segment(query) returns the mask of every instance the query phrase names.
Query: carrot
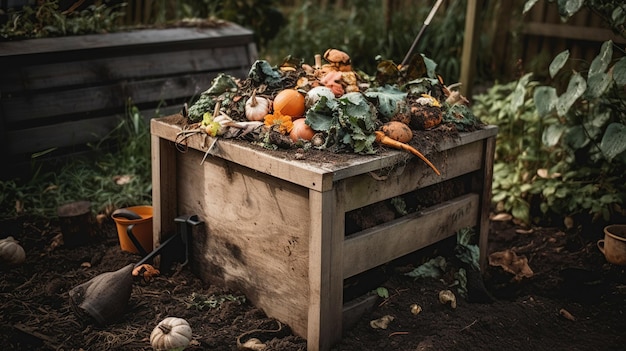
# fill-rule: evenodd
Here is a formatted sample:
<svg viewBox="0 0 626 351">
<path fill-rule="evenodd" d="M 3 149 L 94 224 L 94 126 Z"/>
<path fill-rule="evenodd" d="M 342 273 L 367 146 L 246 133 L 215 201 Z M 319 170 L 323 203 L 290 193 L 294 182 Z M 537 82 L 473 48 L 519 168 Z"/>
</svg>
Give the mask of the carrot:
<svg viewBox="0 0 626 351">
<path fill-rule="evenodd" d="M 397 141 L 391 138 L 386 136 L 382 131 L 375 131 L 376 139 L 377 142 L 383 145 L 397 149 L 406 151 L 410 152 L 424 161 L 428 166 L 432 168 L 437 175 L 441 175 L 440 171 L 423 155 L 417 150 L 408 144 Z"/>
</svg>

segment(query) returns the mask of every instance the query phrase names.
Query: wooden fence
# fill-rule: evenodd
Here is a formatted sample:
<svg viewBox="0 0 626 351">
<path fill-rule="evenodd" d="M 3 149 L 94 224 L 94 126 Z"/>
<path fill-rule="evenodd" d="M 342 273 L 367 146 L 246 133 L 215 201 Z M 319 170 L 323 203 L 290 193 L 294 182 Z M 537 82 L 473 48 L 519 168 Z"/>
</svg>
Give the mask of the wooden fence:
<svg viewBox="0 0 626 351">
<path fill-rule="evenodd" d="M 618 45 L 625 46 L 626 38 L 615 34 L 602 17 L 586 8 L 582 9 L 566 21 L 561 20 L 558 10 L 557 3 L 540 0 L 535 5 L 528 13 L 521 15 L 525 0 L 512 0 L 510 1 L 489 1 L 485 8 L 489 13 L 489 17 L 483 20 L 481 31 L 489 36 L 489 47 L 486 51 L 491 53 L 492 70 L 497 73 L 496 77 L 505 78 L 515 78 L 526 72 L 534 72 L 540 75 L 545 74 L 552 59 L 559 53 L 567 49 L 570 51 L 570 57 L 581 62 L 590 62 L 599 52 L 602 43 L 607 40 L 612 40 Z"/>
</svg>

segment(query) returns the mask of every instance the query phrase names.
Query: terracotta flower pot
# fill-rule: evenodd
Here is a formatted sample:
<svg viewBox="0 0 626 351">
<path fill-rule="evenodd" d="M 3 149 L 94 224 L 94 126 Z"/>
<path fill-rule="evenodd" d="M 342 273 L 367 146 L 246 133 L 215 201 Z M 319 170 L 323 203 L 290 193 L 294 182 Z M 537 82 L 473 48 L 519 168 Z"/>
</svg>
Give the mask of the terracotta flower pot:
<svg viewBox="0 0 626 351">
<path fill-rule="evenodd" d="M 604 239 L 598 240 L 597 245 L 599 249 L 610 263 L 617 265 L 626 265 L 626 224 L 616 224 L 614 225 L 610 225 L 604 228 Z"/>
</svg>

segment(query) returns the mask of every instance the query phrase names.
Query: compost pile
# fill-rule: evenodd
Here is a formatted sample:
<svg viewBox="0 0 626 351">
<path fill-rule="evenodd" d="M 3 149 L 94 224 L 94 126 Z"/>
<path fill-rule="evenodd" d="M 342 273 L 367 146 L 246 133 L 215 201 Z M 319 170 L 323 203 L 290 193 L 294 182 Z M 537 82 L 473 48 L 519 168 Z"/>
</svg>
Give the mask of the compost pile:
<svg viewBox="0 0 626 351">
<path fill-rule="evenodd" d="M 302 59 L 287 57 L 278 67 L 259 59 L 251 66 L 247 79 L 239 79 L 223 73 L 214 78 L 211 86 L 189 107 L 185 106 L 182 114 L 186 121 L 184 130 L 179 133 L 178 142 L 183 143 L 190 136 L 199 134 L 214 137 L 246 140 L 270 150 L 295 148 L 324 150 L 336 153 L 375 154 L 381 145 L 407 151 L 423 159 L 436 173 L 440 172 L 419 152 L 420 140 L 438 138 L 425 138 L 419 133 L 438 133 L 453 137 L 459 133 L 475 130 L 483 125 L 472 113 L 466 98 L 445 84 L 442 78 L 436 74 L 436 63 L 423 55 L 415 53 L 404 67 L 389 60 L 379 59 L 376 73 L 372 75 L 353 69 L 348 53 L 330 48 L 322 55 L 314 55 L 314 63 L 309 64 Z"/>
</svg>

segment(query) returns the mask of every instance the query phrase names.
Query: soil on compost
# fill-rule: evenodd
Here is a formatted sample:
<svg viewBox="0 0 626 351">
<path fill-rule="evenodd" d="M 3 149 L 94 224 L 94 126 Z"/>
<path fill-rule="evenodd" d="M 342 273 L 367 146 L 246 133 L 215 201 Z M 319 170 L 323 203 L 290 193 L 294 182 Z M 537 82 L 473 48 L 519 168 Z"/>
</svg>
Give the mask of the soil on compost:
<svg viewBox="0 0 626 351">
<path fill-rule="evenodd" d="M 492 303 L 470 302 L 458 295 L 456 309 L 438 302 L 438 292 L 444 289 L 456 290 L 450 273 L 458 267 L 452 258 L 454 242 L 444 241 L 401 259 L 389 266 L 379 286 L 387 287 L 389 298 L 380 298 L 373 309 L 365 314 L 346 331 L 334 350 L 536 350 L 619 350 L 626 346 L 626 335 L 623 331 L 626 320 L 626 273 L 624 268 L 608 264 L 597 248 L 595 242 L 603 236 L 601 228 L 566 231 L 556 228 L 521 228 L 508 221 L 491 221 L 488 252 L 511 250 L 528 258 L 534 276 L 516 281 L 499 267 L 488 266 L 484 271 L 484 285 L 494 299 Z M 187 350 L 236 350 L 238 337 L 242 342 L 253 335 L 267 344 L 266 350 L 306 350 L 306 341 L 250 304 L 240 293 L 203 283 L 185 266 L 178 266 L 147 283 L 138 279 L 134 282 L 128 308 L 119 320 L 106 326 L 99 326 L 80 319 L 69 306 L 68 290 L 102 273 L 116 270 L 139 260 L 139 256 L 121 251 L 113 222 L 109 219 L 99 225 L 94 223 L 93 239 L 86 244 L 73 248 L 57 244 L 61 230 L 58 222 L 20 219 L 0 223 L 0 237 L 14 236 L 26 249 L 27 261 L 15 268 L 3 268 L 0 277 L 0 343 L 5 350 L 150 350 L 149 336 L 156 324 L 168 315 L 185 318 L 193 328 L 193 341 Z M 439 279 L 414 279 L 404 274 L 437 255 L 450 259 L 446 273 Z M 369 322 L 386 315 L 394 317 L 387 329 L 373 329 Z M 411 313 L 411 304 L 419 304 L 423 310 L 417 316 Z"/>
</svg>

